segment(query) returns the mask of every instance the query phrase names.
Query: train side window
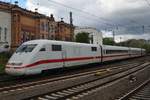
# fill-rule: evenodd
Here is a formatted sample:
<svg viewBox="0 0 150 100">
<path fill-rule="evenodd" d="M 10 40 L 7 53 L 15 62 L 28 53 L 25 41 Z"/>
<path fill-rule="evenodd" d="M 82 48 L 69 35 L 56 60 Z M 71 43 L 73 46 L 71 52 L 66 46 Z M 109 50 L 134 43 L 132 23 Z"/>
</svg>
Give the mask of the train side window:
<svg viewBox="0 0 150 100">
<path fill-rule="evenodd" d="M 111 54 L 112 52 L 112 50 L 106 50 L 106 54 Z"/>
<path fill-rule="evenodd" d="M 46 51 L 46 49 L 45 48 L 41 48 L 40 51 Z"/>
<path fill-rule="evenodd" d="M 21 52 L 19 53 L 24 52 L 32 52 L 33 50 L 37 45 L 38 44 L 28 44 L 26 45 L 21 45 L 16 51 L 16 53 Z"/>
<path fill-rule="evenodd" d="M 91 51 L 96 52 L 97 51 L 97 47 L 91 47 Z"/>
<path fill-rule="evenodd" d="M 128 50 L 106 50 L 106 54 L 111 54 L 124 53 L 128 53 Z"/>
<path fill-rule="evenodd" d="M 4 48 L 7 48 L 5 49 L 9 48 L 9 45 L 5 45 Z"/>
<path fill-rule="evenodd" d="M 62 46 L 60 45 L 52 45 L 52 51 L 62 51 Z"/>
</svg>

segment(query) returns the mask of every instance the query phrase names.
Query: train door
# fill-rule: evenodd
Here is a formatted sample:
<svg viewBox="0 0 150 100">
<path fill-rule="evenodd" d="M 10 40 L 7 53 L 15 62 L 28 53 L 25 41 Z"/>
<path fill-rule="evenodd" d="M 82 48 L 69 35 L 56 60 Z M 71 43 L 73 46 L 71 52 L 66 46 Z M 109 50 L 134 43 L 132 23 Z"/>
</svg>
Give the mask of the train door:
<svg viewBox="0 0 150 100">
<path fill-rule="evenodd" d="M 69 67 L 78 65 L 82 64 L 82 61 L 78 60 L 80 59 L 80 53 L 79 55 L 80 51 L 80 48 L 76 46 L 72 45 L 65 44 L 67 45 L 64 45 L 62 54 L 64 59 L 66 59 L 64 61 L 64 65 L 65 67 Z"/>
<path fill-rule="evenodd" d="M 131 56 L 131 52 L 132 54 L 131 49 L 129 46 L 129 52 L 128 50 L 129 56 L 130 58 Z"/>
<path fill-rule="evenodd" d="M 140 53 L 141 55 L 140 56 L 144 55 L 142 53 L 142 49 L 141 47 Z"/>
<path fill-rule="evenodd" d="M 51 52 L 49 53 L 49 57 L 52 61 L 53 62 L 49 64 L 51 64 L 51 67 L 58 68 L 63 67 L 64 58 L 63 60 L 62 55 L 62 51 L 63 53 L 62 45 L 60 44 L 52 44 L 51 47 Z"/>
<path fill-rule="evenodd" d="M 100 61 L 102 64 L 103 60 L 103 48 L 100 44 L 100 55 L 101 53 L 100 57 Z"/>
<path fill-rule="evenodd" d="M 66 47 L 67 46 L 63 45 L 62 50 L 62 57 L 63 61 L 62 64 L 63 62 L 63 67 L 67 66 L 66 65 L 66 61 L 65 61 L 67 58 L 67 54 Z"/>
</svg>

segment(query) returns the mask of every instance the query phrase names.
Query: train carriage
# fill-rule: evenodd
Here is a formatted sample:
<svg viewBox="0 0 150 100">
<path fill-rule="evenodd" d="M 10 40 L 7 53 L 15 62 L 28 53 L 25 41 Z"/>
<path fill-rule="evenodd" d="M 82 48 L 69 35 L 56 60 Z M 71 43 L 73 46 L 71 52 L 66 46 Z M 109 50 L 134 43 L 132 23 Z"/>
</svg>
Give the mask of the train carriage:
<svg viewBox="0 0 150 100">
<path fill-rule="evenodd" d="M 34 40 L 23 43 L 12 56 L 8 62 L 5 69 L 6 73 L 13 75 L 25 75 L 38 74 L 42 72 L 43 71 L 50 69 L 68 67 L 73 67 L 73 66 L 89 64 L 94 63 L 100 63 L 106 61 L 116 60 L 123 59 L 131 57 L 135 57 L 139 56 L 144 55 L 145 51 L 144 49 L 136 48 L 121 47 L 117 46 L 113 46 L 103 45 L 104 46 L 98 45 L 81 43 L 67 42 L 60 41 L 46 40 Z"/>
<path fill-rule="evenodd" d="M 102 56 L 104 62 L 105 61 L 110 61 L 114 60 L 121 59 L 129 58 L 130 57 L 129 54 L 129 48 L 127 47 L 113 46 L 103 45 L 103 58 Z"/>
<path fill-rule="evenodd" d="M 139 48 L 131 48 L 130 46 L 130 52 L 129 52 L 131 57 L 137 57 L 142 56 L 142 53 L 143 49 Z"/>
<path fill-rule="evenodd" d="M 62 49 L 63 47 L 62 53 L 64 57 L 63 60 L 64 58 L 64 66 L 67 67 L 79 65 L 88 64 L 96 62 L 98 62 L 101 60 L 97 58 L 99 54 L 99 56 L 101 56 L 101 52 L 98 46 L 98 45 L 85 44 L 81 43 L 77 43 L 65 42 L 66 43 L 62 44 Z"/>
<path fill-rule="evenodd" d="M 141 56 L 147 55 L 146 54 L 146 50 L 145 49 L 141 49 Z"/>
<path fill-rule="evenodd" d="M 63 42 L 58 41 L 42 40 L 33 40 L 35 41 L 30 41 L 23 44 L 19 47 L 10 59 L 7 65 L 6 66 L 6 73 L 12 74 L 16 74 L 20 75 L 24 74 L 28 75 L 29 74 L 36 74 L 40 73 L 45 70 L 57 68 L 67 67 L 79 65 L 88 64 L 93 63 L 100 62 L 101 51 L 100 50 L 98 45 L 86 44 L 81 43 Z"/>
</svg>

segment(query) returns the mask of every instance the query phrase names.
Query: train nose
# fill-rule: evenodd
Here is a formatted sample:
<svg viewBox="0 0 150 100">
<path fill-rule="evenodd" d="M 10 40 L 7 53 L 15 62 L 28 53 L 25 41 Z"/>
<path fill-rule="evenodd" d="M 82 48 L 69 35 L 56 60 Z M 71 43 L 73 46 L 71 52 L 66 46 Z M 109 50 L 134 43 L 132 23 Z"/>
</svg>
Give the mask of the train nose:
<svg viewBox="0 0 150 100">
<path fill-rule="evenodd" d="M 21 67 L 18 67 L 10 65 L 6 65 L 5 70 L 6 73 L 10 75 L 19 76 L 26 74 L 25 73 L 25 69 Z"/>
</svg>

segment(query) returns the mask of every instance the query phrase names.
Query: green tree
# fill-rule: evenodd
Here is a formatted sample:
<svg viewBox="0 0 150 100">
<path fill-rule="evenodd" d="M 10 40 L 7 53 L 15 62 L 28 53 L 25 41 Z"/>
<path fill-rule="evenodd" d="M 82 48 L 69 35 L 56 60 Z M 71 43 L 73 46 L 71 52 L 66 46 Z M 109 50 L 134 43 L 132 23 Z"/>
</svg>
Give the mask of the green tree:
<svg viewBox="0 0 150 100">
<path fill-rule="evenodd" d="M 146 40 L 142 39 L 136 40 L 138 39 L 132 39 L 119 43 L 117 43 L 117 45 L 126 46 L 127 47 L 131 47 L 142 48 L 146 49 L 146 52 L 149 53 L 150 53 L 150 46 L 149 42 L 148 44 Z"/>
<path fill-rule="evenodd" d="M 103 44 L 106 45 L 114 45 L 115 43 L 113 40 L 113 38 L 110 38 L 106 37 L 108 38 L 103 38 Z"/>
<path fill-rule="evenodd" d="M 90 43 L 89 33 L 85 32 L 80 32 L 82 33 L 78 33 L 75 38 L 76 43 L 77 42 L 84 43 Z"/>
</svg>

